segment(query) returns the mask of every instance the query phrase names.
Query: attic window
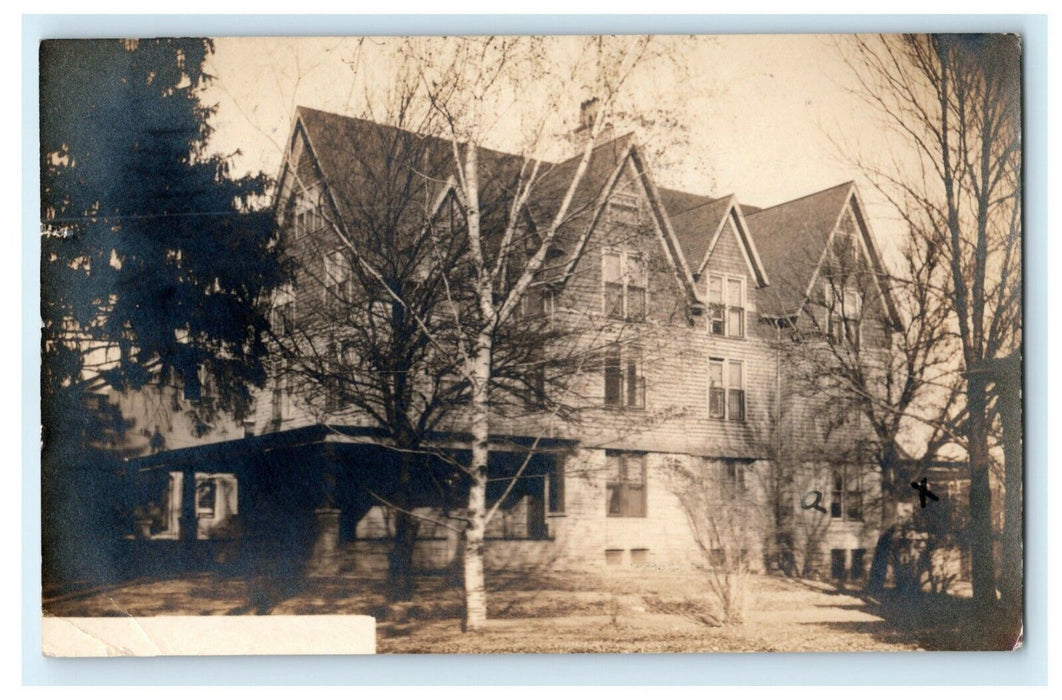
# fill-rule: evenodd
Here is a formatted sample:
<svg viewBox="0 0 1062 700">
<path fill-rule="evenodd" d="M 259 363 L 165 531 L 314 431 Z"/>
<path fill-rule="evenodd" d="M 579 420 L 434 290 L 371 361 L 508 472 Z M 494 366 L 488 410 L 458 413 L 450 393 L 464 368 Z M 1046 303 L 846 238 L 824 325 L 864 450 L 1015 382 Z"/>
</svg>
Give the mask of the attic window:
<svg viewBox="0 0 1062 700">
<path fill-rule="evenodd" d="M 708 326 L 710 334 L 740 338 L 745 337 L 745 279 L 741 277 L 733 277 L 718 275 L 708 275 L 707 286 L 709 306 L 709 317 Z"/>
<path fill-rule="evenodd" d="M 636 225 L 640 222 L 641 208 L 640 204 L 641 200 L 636 194 L 617 192 L 611 195 L 609 199 L 609 216 L 610 222 L 615 223 L 632 225 Z"/>
<path fill-rule="evenodd" d="M 862 298 L 858 290 L 850 288 L 835 288 L 831 280 L 827 280 L 824 287 L 824 296 L 826 304 L 826 334 L 834 343 L 847 343 L 854 347 L 858 347 L 861 339 Z"/>
<path fill-rule="evenodd" d="M 296 200 L 293 229 L 295 238 L 300 238 L 305 234 L 314 232 L 324 227 L 324 218 L 320 206 L 320 193 L 316 186 L 306 187 L 304 193 Z"/>
<path fill-rule="evenodd" d="M 641 254 L 627 251 L 606 250 L 603 255 L 602 279 L 603 287 L 603 303 L 604 311 L 609 317 L 634 321 L 644 320 L 647 307 L 647 296 L 648 272 L 645 260 Z"/>
</svg>

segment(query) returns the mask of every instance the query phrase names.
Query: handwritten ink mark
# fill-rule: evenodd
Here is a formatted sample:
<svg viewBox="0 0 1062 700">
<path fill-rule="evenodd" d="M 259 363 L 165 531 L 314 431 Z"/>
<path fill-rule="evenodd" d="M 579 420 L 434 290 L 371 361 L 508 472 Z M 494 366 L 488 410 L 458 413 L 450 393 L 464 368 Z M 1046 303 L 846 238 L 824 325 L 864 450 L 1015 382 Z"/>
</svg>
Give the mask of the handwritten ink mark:
<svg viewBox="0 0 1062 700">
<path fill-rule="evenodd" d="M 927 497 L 934 501 L 939 501 L 939 498 L 928 489 L 928 480 L 924 476 L 920 482 L 911 482 L 911 487 L 919 491 L 920 508 L 925 508 L 927 505 Z"/>
<path fill-rule="evenodd" d="M 801 505 L 804 510 L 812 509 L 813 508 L 823 513 L 827 512 L 825 508 L 820 505 L 821 500 L 823 496 L 822 492 L 817 490 L 813 490 L 806 493 L 802 499 Z M 809 496 L 814 496 L 813 502 L 809 504 L 808 499 Z"/>
</svg>

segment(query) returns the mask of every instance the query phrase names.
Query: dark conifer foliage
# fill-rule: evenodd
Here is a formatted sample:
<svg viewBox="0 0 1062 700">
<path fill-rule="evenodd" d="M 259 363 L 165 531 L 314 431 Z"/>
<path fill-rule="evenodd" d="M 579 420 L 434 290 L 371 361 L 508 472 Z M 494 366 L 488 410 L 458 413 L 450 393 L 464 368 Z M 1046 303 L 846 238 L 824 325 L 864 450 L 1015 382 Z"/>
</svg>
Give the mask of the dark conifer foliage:
<svg viewBox="0 0 1062 700">
<path fill-rule="evenodd" d="M 264 175 L 232 177 L 229 158 L 208 151 L 214 108 L 201 103 L 202 89 L 210 80 L 203 67 L 213 43 L 204 39 L 155 39 L 134 41 L 46 41 L 40 47 L 41 172 L 42 488 L 45 586 L 121 576 L 122 558 L 112 549 L 129 527 L 119 478 L 124 431 L 151 429 L 126 422 L 102 393 L 109 387 L 124 391 L 155 383 L 182 387 L 197 430 L 208 431 L 222 412 L 239 416 L 249 408 L 251 387 L 264 383 L 264 335 L 269 330 L 259 302 L 279 281 L 282 271 L 276 252 L 273 216 L 265 205 L 270 182 Z"/>
<path fill-rule="evenodd" d="M 44 397 L 54 396 L 62 389 L 137 388 L 152 380 L 179 381 L 196 391 L 199 375 L 212 378 L 211 408 L 240 412 L 247 407 L 250 386 L 265 380 L 261 362 L 267 323 L 256 303 L 279 280 L 271 213 L 260 206 L 270 182 L 264 175 L 231 177 L 229 157 L 208 152 L 213 107 L 201 103 L 202 88 L 212 79 L 203 69 L 213 43 L 205 39 L 154 39 L 134 41 L 49 41 L 41 44 L 41 58 L 42 380 Z"/>
</svg>

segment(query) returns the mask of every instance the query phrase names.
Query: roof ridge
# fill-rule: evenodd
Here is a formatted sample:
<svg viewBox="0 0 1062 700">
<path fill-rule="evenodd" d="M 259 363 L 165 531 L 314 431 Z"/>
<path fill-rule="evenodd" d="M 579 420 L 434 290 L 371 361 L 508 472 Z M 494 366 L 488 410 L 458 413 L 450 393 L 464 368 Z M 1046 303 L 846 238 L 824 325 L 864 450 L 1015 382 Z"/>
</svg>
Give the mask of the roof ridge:
<svg viewBox="0 0 1062 700">
<path fill-rule="evenodd" d="M 674 216 L 681 216 L 695 211 L 701 208 L 717 204 L 725 200 L 729 201 L 735 197 L 734 192 L 717 198 L 712 198 L 707 201 L 694 205 L 694 206 L 672 214 Z M 699 197 L 703 195 L 695 195 Z"/>
<path fill-rule="evenodd" d="M 750 213 L 749 217 L 755 216 L 779 207 L 795 203 L 813 197 L 815 197 L 840 188 L 850 186 L 855 184 L 855 180 L 851 180 L 808 194 L 767 207 L 760 208 L 758 211 Z"/>
</svg>

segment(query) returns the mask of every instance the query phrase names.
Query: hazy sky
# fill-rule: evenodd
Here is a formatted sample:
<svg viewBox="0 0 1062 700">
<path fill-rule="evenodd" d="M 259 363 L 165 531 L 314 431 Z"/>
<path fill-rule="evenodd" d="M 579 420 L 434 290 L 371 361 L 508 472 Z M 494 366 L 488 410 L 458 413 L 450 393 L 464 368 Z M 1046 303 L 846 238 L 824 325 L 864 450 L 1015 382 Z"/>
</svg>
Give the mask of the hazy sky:
<svg viewBox="0 0 1062 700">
<path fill-rule="evenodd" d="M 653 165 L 657 184 L 715 196 L 736 193 L 739 201 L 767 207 L 853 179 L 859 183 L 876 236 L 884 247 L 892 248 L 900 229 L 867 180 L 841 156 L 831 140 L 845 141 L 865 151 L 884 147 L 874 114 L 843 87 L 852 83 L 831 37 L 810 35 L 726 35 L 710 37 L 669 38 L 687 79 L 681 88 L 669 89 L 650 77 L 635 84 L 634 100 L 668 108 L 685 128 L 687 142 L 662 154 Z M 276 175 L 295 104 L 343 113 L 356 112 L 364 103 L 365 89 L 381 89 L 388 81 L 388 66 L 362 58 L 356 80 L 350 65 L 357 41 L 349 38 L 284 38 L 216 39 L 216 51 L 208 67 L 217 79 L 205 99 L 218 104 L 213 146 L 225 152 L 242 151 L 237 166 Z M 570 95 L 570 117 L 574 120 L 582 94 Z M 640 133 L 643 142 L 653 141 L 654 133 Z M 373 43 L 373 48 L 388 46 L 386 38 Z"/>
</svg>

